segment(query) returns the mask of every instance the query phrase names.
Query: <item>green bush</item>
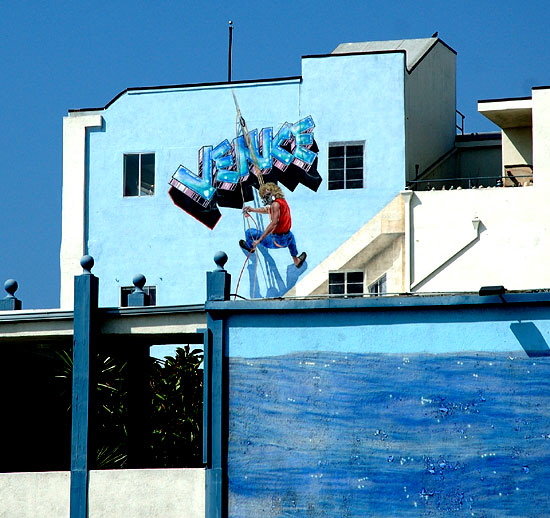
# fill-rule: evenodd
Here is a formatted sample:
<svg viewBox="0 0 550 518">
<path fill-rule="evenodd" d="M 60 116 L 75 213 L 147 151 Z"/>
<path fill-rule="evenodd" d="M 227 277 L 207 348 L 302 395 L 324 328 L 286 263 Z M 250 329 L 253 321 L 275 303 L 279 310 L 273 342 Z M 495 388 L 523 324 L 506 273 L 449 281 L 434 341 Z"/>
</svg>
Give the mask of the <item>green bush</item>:
<svg viewBox="0 0 550 518">
<path fill-rule="evenodd" d="M 153 404 L 152 409 L 152 459 L 154 467 L 193 467 L 200 466 L 202 462 L 202 442 L 203 372 L 201 368 L 203 357 L 202 350 L 192 349 L 187 345 L 182 348 L 177 348 L 175 356 L 168 356 L 161 360 L 157 359 L 153 361 L 151 375 L 151 384 Z"/>
<path fill-rule="evenodd" d="M 146 403 L 142 409 L 144 431 L 143 438 L 150 443 L 141 446 L 144 454 L 142 459 L 132 459 L 131 466 L 158 468 L 181 467 L 197 467 L 202 465 L 202 422 L 203 390 L 202 351 L 187 345 L 176 349 L 174 356 L 168 356 L 163 359 L 150 358 L 147 371 L 150 399 L 148 408 Z M 128 363 L 125 359 L 105 354 L 98 354 L 94 413 L 90 420 L 91 426 L 90 432 L 91 442 L 96 453 L 92 469 L 112 469 L 128 467 L 129 401 Z M 59 353 L 60 365 L 56 376 L 64 381 L 63 392 L 71 391 L 72 377 L 72 358 L 67 352 Z"/>
</svg>

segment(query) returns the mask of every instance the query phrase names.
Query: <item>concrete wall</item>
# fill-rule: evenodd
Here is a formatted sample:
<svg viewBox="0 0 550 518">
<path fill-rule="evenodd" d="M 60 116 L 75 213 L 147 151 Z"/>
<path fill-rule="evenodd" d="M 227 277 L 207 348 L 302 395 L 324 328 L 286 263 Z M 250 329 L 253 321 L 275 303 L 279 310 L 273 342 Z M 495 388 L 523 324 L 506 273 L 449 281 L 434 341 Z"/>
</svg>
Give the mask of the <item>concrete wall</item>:
<svg viewBox="0 0 550 518">
<path fill-rule="evenodd" d="M 523 127 L 519 128 L 507 128 L 502 130 L 502 166 L 509 165 L 519 165 L 526 164 L 533 165 L 533 134 L 532 127 Z"/>
<path fill-rule="evenodd" d="M 457 145 L 458 151 L 456 155 L 456 166 L 455 173 L 452 177 L 457 177 L 466 179 L 471 178 L 475 179 L 475 185 L 496 186 L 496 180 L 502 175 L 502 147 L 499 141 L 484 145 L 468 145 L 461 146 Z M 465 182 L 464 186 L 468 185 Z"/>
<path fill-rule="evenodd" d="M 415 192 L 411 201 L 412 213 L 411 262 L 413 291 L 433 292 L 474 291 L 485 285 L 502 285 L 511 290 L 537 289 L 550 287 L 550 275 L 544 261 L 550 251 L 547 223 L 550 215 L 545 193 L 537 185 L 531 187 L 479 189 L 454 191 Z M 475 230 L 472 220 L 480 219 L 479 233 Z"/>
<path fill-rule="evenodd" d="M 39 516 L 45 518 L 69 518 L 70 500 L 70 472 L 45 472 L 43 473 L 0 473 L 0 518 L 35 518 Z"/>
<path fill-rule="evenodd" d="M 89 518 L 179 518 L 183 516 L 191 518 L 203 518 L 205 511 L 205 478 L 203 469 L 160 469 L 156 470 L 134 470 L 94 471 L 90 473 L 90 490 Z M 5 518 L 69 518 L 70 472 L 49 472 L 47 473 L 0 473 L 0 517 Z"/>
<path fill-rule="evenodd" d="M 405 88 L 406 104 L 406 132 L 407 154 L 406 174 L 409 181 L 415 178 L 415 164 L 419 164 L 420 174 L 444 155 L 453 149 L 456 132 L 455 124 L 456 96 L 456 54 L 442 43 L 438 41 L 406 78 Z"/>
<path fill-rule="evenodd" d="M 502 180 L 502 140 L 500 136 L 493 138 L 491 134 L 484 135 L 479 136 L 475 135 L 457 136 L 453 151 L 448 154 L 429 171 L 418 185 L 418 190 L 429 190 L 433 187 L 437 190 L 444 188 L 468 188 L 479 185 L 490 186 L 496 185 L 498 180 Z M 474 182 L 468 182 L 471 178 Z"/>
<path fill-rule="evenodd" d="M 140 469 L 136 470 L 91 471 L 90 475 L 90 483 L 89 518 L 180 518 L 184 516 L 190 518 L 203 518 L 205 514 L 205 472 L 201 469 L 169 469 L 149 470 Z"/>
<path fill-rule="evenodd" d="M 365 284 L 365 289 L 383 274 L 387 273 L 387 293 L 400 293 L 408 290 L 404 279 L 405 253 L 404 255 L 405 232 L 408 227 L 402 194 L 398 195 L 356 233 L 316 267 L 306 274 L 289 294 L 298 296 L 315 295 L 325 295 L 329 294 L 328 279 L 330 271 L 360 270 L 364 272 Z"/>
<path fill-rule="evenodd" d="M 550 193 L 550 125 L 548 121 L 550 120 L 550 88 L 534 88 L 532 92 L 533 108 L 532 107 L 533 133 L 533 182 Z"/>
<path fill-rule="evenodd" d="M 87 171 L 87 133 L 89 129 L 101 127 L 103 118 L 98 114 L 82 114 L 78 117 L 72 118 L 65 118 L 63 122 L 63 153 L 62 236 L 60 254 L 61 282 L 60 307 L 64 309 L 72 309 L 73 303 L 73 277 L 82 272 L 79 262 L 81 257 L 86 253 Z"/>
</svg>

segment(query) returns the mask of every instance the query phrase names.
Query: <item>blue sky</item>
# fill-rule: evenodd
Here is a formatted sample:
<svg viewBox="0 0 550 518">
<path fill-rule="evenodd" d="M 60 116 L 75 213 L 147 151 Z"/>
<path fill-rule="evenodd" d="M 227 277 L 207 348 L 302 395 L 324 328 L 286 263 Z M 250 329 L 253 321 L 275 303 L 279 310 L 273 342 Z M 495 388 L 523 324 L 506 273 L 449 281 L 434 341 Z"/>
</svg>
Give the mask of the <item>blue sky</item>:
<svg viewBox="0 0 550 518">
<path fill-rule="evenodd" d="M 238 2 L 199 1 L 85 0 L 73 1 L 0 1 L 0 151 L 1 161 L 0 298 L 4 281 L 12 277 L 19 282 L 18 295 L 25 309 L 56 308 L 59 302 L 59 250 L 61 237 L 62 121 L 69 109 L 101 107 L 126 88 L 133 87 L 223 81 L 227 79 L 228 20 L 234 21 L 233 80 L 241 80 L 300 75 L 301 55 L 330 53 L 339 43 L 429 37 L 437 30 L 440 38 L 457 52 L 457 108 L 466 115 L 466 132 L 494 131 L 496 127 L 477 112 L 477 100 L 531 96 L 531 86 L 550 86 L 550 51 L 549 10 L 541 1 L 413 1 L 285 1 L 271 2 L 242 0 Z"/>
</svg>

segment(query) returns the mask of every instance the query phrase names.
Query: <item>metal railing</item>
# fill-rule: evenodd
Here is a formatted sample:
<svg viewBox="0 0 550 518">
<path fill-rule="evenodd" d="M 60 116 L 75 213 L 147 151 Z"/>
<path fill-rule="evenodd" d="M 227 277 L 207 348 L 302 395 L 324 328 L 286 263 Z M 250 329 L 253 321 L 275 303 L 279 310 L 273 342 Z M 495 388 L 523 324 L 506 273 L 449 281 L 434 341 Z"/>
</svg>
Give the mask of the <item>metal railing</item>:
<svg viewBox="0 0 550 518">
<path fill-rule="evenodd" d="M 456 129 L 459 130 L 460 134 L 463 135 L 464 133 L 464 127 L 465 115 L 463 114 L 458 110 L 456 110 L 456 114 L 455 123 Z"/>
<path fill-rule="evenodd" d="M 514 175 L 513 182 L 509 177 L 495 176 L 487 176 L 464 178 L 445 178 L 414 180 L 407 181 L 407 189 L 418 191 L 440 190 L 463 189 L 471 189 L 493 187 L 521 187 L 532 184 L 532 175 Z"/>
</svg>

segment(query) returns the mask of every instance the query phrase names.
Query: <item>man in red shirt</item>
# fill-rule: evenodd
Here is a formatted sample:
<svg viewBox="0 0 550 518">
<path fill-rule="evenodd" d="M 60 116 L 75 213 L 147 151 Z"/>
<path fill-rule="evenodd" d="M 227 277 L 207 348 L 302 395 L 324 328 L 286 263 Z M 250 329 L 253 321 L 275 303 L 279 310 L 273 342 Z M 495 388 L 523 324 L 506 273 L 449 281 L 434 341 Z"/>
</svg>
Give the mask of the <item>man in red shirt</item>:
<svg viewBox="0 0 550 518">
<path fill-rule="evenodd" d="M 263 232 L 255 228 L 249 228 L 245 233 L 246 240 L 240 240 L 239 245 L 245 250 L 250 253 L 254 253 L 258 244 L 261 244 L 267 248 L 281 248 L 288 247 L 295 266 L 300 269 L 308 255 L 304 252 L 298 255 L 295 238 L 291 231 L 291 216 L 290 209 L 279 186 L 274 183 L 269 182 L 262 185 L 258 191 L 266 207 L 258 208 L 247 206 L 243 208 L 245 214 L 252 212 L 266 214 L 270 214 L 270 222 Z"/>
</svg>

